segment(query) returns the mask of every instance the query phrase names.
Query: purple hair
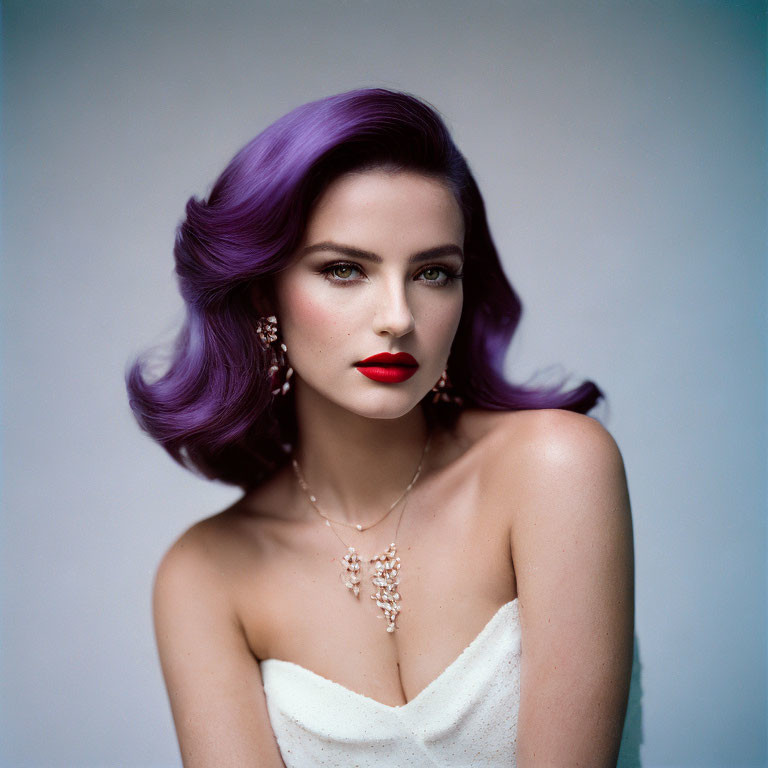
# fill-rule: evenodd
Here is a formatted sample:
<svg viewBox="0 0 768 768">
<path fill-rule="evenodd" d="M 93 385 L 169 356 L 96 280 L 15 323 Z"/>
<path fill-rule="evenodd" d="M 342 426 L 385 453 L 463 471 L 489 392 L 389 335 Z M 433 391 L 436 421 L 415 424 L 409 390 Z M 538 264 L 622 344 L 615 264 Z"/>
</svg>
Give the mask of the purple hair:
<svg viewBox="0 0 768 768">
<path fill-rule="evenodd" d="M 449 376 L 465 407 L 499 410 L 557 408 L 587 413 L 604 395 L 591 380 L 570 391 L 562 391 L 563 382 L 552 388 L 528 388 L 508 382 L 503 375 L 504 356 L 521 315 L 521 302 L 504 274 L 488 226 L 483 199 L 468 166 L 436 110 L 411 94 L 378 88 L 354 90 L 302 105 L 276 121 L 237 153 L 215 183 L 207 200 L 189 199 L 185 218 L 177 229 L 174 256 L 180 291 L 186 305 L 186 320 L 174 343 L 169 368 L 152 382 L 145 375 L 146 358 L 140 356 L 125 372 L 131 408 L 140 426 L 181 465 L 208 478 L 252 489 L 288 460 L 287 447 L 294 442 L 297 430 L 292 394 L 273 396 L 266 373 L 269 363 L 255 330 L 259 315 L 250 290 L 256 285 L 271 295 L 271 276 L 291 263 L 313 204 L 331 181 L 346 171 L 380 167 L 416 170 L 444 180 L 457 196 L 465 221 L 464 299 L 461 318 L 448 362 Z M 460 407 L 443 401 L 433 404 L 430 393 L 421 402 L 429 421 L 453 424 Z"/>
</svg>

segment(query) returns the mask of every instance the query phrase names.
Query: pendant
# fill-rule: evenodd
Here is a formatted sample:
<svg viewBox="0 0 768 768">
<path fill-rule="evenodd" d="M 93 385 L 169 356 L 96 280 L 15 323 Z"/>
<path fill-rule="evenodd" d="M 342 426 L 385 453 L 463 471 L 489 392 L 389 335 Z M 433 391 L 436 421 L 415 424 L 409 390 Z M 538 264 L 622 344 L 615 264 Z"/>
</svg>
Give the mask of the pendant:
<svg viewBox="0 0 768 768">
<path fill-rule="evenodd" d="M 373 583 L 378 589 L 370 598 L 377 600 L 377 606 L 381 608 L 387 621 L 387 632 L 392 633 L 397 628 L 395 622 L 397 616 L 400 611 L 400 595 L 396 588 L 399 584 L 400 558 L 396 556 L 396 544 L 392 542 L 389 549 L 377 557 L 371 558 L 370 562 L 374 565 L 374 572 L 371 577 Z"/>
<path fill-rule="evenodd" d="M 387 618 L 387 632 L 392 633 L 397 628 L 395 621 L 400 611 L 400 595 L 397 589 L 399 582 L 400 559 L 396 554 L 396 544 L 393 542 L 387 551 L 370 559 L 374 571 L 370 576 L 377 591 L 369 597 L 377 601 L 377 606 L 382 609 L 384 615 L 377 618 Z M 357 553 L 354 547 L 349 547 L 347 553 L 342 560 L 346 572 L 345 585 L 358 599 L 360 590 L 360 568 L 363 561 Z"/>
<path fill-rule="evenodd" d="M 357 554 L 355 548 L 350 546 L 347 553 L 343 559 L 345 569 L 348 575 L 345 581 L 345 586 L 353 591 L 355 597 L 359 597 L 359 583 L 360 579 L 359 572 L 361 559 Z"/>
</svg>

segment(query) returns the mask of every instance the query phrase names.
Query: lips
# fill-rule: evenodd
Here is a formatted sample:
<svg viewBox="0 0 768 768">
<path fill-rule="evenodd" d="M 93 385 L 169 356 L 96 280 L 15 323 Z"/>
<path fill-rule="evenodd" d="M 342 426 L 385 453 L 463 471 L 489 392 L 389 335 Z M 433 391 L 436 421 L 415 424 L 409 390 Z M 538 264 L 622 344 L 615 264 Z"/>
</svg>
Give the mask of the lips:
<svg viewBox="0 0 768 768">
<path fill-rule="evenodd" d="M 356 363 L 356 366 L 378 364 L 391 365 L 418 366 L 416 359 L 408 353 L 401 352 L 397 353 L 382 353 L 374 355 Z"/>
<path fill-rule="evenodd" d="M 418 362 L 408 353 L 401 352 L 396 354 L 386 353 L 377 354 L 360 361 L 355 364 L 360 373 L 373 380 L 385 383 L 398 383 L 406 380 L 416 373 Z"/>
</svg>

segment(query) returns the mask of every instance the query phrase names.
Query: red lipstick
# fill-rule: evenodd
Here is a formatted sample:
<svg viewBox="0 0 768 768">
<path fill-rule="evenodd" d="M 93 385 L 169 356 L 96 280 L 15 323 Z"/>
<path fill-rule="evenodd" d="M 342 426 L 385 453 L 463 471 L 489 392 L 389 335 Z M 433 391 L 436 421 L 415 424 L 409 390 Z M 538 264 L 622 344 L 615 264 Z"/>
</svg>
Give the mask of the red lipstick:
<svg viewBox="0 0 768 768">
<path fill-rule="evenodd" d="M 376 354 L 354 364 L 362 374 L 373 380 L 385 383 L 398 383 L 409 379 L 418 369 L 418 362 L 408 353 L 401 352 L 396 354 L 386 353 Z"/>
</svg>

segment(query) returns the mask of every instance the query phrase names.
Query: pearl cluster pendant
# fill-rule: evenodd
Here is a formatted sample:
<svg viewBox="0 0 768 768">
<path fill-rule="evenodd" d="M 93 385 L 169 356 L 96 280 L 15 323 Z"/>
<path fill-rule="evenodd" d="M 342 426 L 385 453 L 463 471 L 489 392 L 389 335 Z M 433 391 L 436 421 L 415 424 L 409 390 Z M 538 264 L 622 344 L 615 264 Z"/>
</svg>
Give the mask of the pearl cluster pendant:
<svg viewBox="0 0 768 768">
<path fill-rule="evenodd" d="M 380 589 L 370 598 L 376 600 L 378 605 L 383 611 L 388 623 L 387 632 L 393 632 L 396 628 L 395 621 L 400 609 L 400 594 L 396 589 L 399 583 L 400 558 L 396 556 L 396 546 L 393 542 L 385 553 L 371 559 L 375 567 L 375 571 L 372 577 L 373 584 Z"/>
<path fill-rule="evenodd" d="M 399 582 L 400 558 L 396 554 L 396 545 L 393 541 L 387 551 L 370 559 L 370 563 L 375 567 L 370 579 L 378 591 L 369 597 L 377 601 L 377 606 L 382 609 L 384 616 L 378 617 L 387 619 L 387 632 L 394 632 L 396 628 L 395 620 L 401 610 L 400 603 L 400 595 L 397 589 Z M 352 591 L 356 598 L 360 594 L 360 568 L 363 561 L 357 553 L 354 547 L 349 547 L 348 552 L 343 559 L 344 566 L 348 575 L 344 585 Z"/>
<path fill-rule="evenodd" d="M 361 559 L 357 554 L 355 548 L 350 546 L 347 553 L 343 559 L 345 569 L 349 575 L 345 582 L 345 586 L 353 591 L 356 598 L 359 594 L 359 586 L 360 578 L 359 574 Z"/>
</svg>

